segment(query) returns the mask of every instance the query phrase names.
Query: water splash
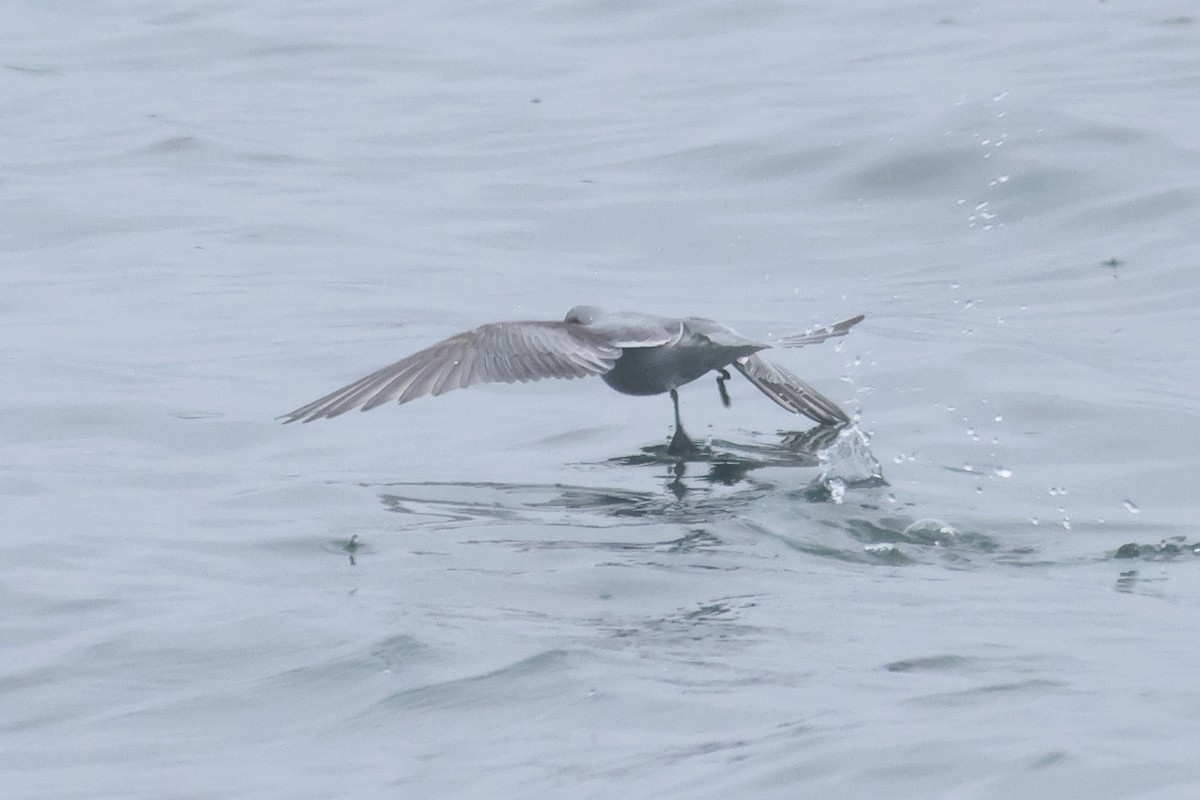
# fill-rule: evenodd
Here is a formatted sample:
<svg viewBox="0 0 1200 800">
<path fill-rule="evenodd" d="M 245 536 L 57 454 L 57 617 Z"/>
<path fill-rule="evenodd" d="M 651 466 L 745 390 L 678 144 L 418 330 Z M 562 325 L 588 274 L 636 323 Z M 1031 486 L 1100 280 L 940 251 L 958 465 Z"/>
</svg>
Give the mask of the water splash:
<svg viewBox="0 0 1200 800">
<path fill-rule="evenodd" d="M 845 486 L 868 485 L 884 482 L 882 467 L 869 448 L 867 436 L 856 427 L 851 426 L 841 430 L 835 440 L 817 453 L 818 463 L 820 468 L 819 481 L 828 485 L 833 479 L 840 479 Z"/>
<path fill-rule="evenodd" d="M 840 478 L 832 478 L 824 483 L 829 493 L 831 501 L 837 504 L 843 504 L 847 488 L 846 482 Z"/>
</svg>

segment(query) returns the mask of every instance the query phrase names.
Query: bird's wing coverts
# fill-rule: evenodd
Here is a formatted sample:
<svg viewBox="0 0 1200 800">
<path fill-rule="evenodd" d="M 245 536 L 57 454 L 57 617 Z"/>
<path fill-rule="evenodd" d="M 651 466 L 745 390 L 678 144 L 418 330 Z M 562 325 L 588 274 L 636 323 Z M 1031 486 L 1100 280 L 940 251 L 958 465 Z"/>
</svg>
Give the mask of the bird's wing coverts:
<svg viewBox="0 0 1200 800">
<path fill-rule="evenodd" d="M 623 352 L 620 347 L 578 324 L 534 321 L 492 323 L 456 335 L 379 370 L 281 417 L 286 422 L 309 421 L 337 416 L 357 407 L 365 411 L 395 399 L 400 403 L 481 383 L 510 383 L 534 381 L 546 378 L 576 378 L 607 373 Z"/>
<path fill-rule="evenodd" d="M 686 330 L 690 333 L 703 337 L 714 344 L 721 347 L 762 349 L 768 346 L 767 344 L 744 337 L 727 326 L 709 319 L 693 317 L 684 320 Z"/>
<path fill-rule="evenodd" d="M 586 329 L 608 343 L 621 348 L 656 347 L 670 344 L 679 341 L 683 333 L 683 321 L 632 312 L 608 312 L 586 325 Z"/>
</svg>

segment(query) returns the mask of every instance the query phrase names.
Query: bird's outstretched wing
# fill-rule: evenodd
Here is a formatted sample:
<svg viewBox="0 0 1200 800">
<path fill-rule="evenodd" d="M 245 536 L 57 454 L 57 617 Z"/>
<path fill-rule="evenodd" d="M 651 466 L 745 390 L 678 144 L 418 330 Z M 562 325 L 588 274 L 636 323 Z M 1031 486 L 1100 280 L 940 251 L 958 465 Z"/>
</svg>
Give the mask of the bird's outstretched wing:
<svg viewBox="0 0 1200 800">
<path fill-rule="evenodd" d="M 822 425 L 843 425 L 850 422 L 849 416 L 835 403 L 786 369 L 770 363 L 755 354 L 735 360 L 733 364 L 751 383 L 782 407 L 794 413 L 803 415 Z"/>
<path fill-rule="evenodd" d="M 782 347 L 798 347 L 822 342 L 830 338 L 845 336 L 853 326 L 864 320 L 865 316 L 861 314 L 834 324 L 813 329 L 801 334 L 784 337 L 772 344 Z"/>
<path fill-rule="evenodd" d="M 426 395 L 435 395 L 481 383 L 509 383 L 535 381 L 545 378 L 575 378 L 607 373 L 622 353 L 621 348 L 574 323 L 529 321 L 492 323 L 454 336 L 381 369 L 323 397 L 280 417 L 286 423 L 335 417 L 361 405 L 363 412 L 395 399 L 402 404 Z"/>
</svg>

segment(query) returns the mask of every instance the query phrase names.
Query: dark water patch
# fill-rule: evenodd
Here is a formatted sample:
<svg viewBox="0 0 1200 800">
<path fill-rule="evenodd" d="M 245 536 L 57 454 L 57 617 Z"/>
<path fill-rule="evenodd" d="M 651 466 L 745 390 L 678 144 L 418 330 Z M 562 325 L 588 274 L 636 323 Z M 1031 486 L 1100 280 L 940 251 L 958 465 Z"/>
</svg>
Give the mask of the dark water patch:
<svg viewBox="0 0 1200 800">
<path fill-rule="evenodd" d="M 911 702 L 924 705 L 955 706 L 974 704 L 995 696 L 1039 695 L 1051 690 L 1061 691 L 1068 689 L 1068 684 L 1062 681 L 1047 679 L 1030 679 L 1017 681 L 987 684 L 959 691 L 931 694 L 912 700 Z"/>
<path fill-rule="evenodd" d="M 742 519 L 742 525 L 779 541 L 790 548 L 816 557 L 854 563 L 892 565 L 940 564 L 946 566 L 973 564 L 985 556 L 987 561 L 1024 561 L 1029 557 L 1017 548 L 1005 548 L 991 535 L 981 531 L 961 530 L 941 520 L 926 518 L 914 520 L 910 517 L 889 514 L 876 517 L 810 517 L 804 526 L 794 526 L 786 533 L 779 531 L 778 526 Z"/>
<path fill-rule="evenodd" d="M 890 672 L 921 672 L 932 671 L 936 672 L 957 671 L 971 664 L 972 659 L 955 655 L 938 655 L 894 661 L 884 665 L 884 669 Z"/>
<path fill-rule="evenodd" d="M 142 161 L 191 166 L 203 165 L 209 172 L 231 177 L 256 166 L 306 168 L 318 165 L 320 160 L 277 151 L 262 149 L 254 150 L 189 133 L 173 133 L 127 149 L 121 154 L 123 158 L 132 161 Z"/>
<path fill-rule="evenodd" d="M 1189 542 L 1185 535 L 1168 537 L 1155 544 L 1141 544 L 1134 542 L 1124 544 L 1117 548 L 1110 556 L 1114 559 L 1136 559 L 1150 561 L 1168 561 L 1180 558 L 1186 558 L 1200 555 L 1200 542 Z"/>
<path fill-rule="evenodd" d="M 11 63 L 6 63 L 3 68 L 11 71 L 27 75 L 41 77 L 55 77 L 60 76 L 64 73 L 58 67 L 47 65 L 17 64 Z"/>
<path fill-rule="evenodd" d="M 546 699 L 553 674 L 564 675 L 569 668 L 569 653 L 561 649 L 550 649 L 497 668 L 467 676 L 422 684 L 393 693 L 379 702 L 366 716 L 382 713 L 389 716 L 399 710 L 412 712 L 439 708 L 450 709 L 468 709 L 494 705 L 522 705 Z"/>
<path fill-rule="evenodd" d="M 857 198 L 866 197 L 874 199 L 897 198 L 925 198 L 942 194 L 954 194 L 964 181 L 978 172 L 978 153 L 964 147 L 921 151 L 915 148 L 907 152 L 894 153 L 859 168 L 843 179 L 843 194 Z"/>
</svg>

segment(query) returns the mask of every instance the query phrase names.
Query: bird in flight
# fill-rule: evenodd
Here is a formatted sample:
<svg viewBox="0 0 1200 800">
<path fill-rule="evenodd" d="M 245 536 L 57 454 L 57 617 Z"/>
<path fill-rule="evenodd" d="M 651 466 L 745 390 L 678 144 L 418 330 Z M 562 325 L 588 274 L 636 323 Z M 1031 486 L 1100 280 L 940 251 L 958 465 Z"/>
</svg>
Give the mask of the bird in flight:
<svg viewBox="0 0 1200 800">
<path fill-rule="evenodd" d="M 769 344 L 744 338 L 725 325 L 703 318 L 670 318 L 630 312 L 606 312 L 595 306 L 581 305 L 570 310 L 563 321 L 517 321 L 492 323 L 458 334 L 378 370 L 279 418 L 287 423 L 335 417 L 355 408 L 366 411 L 393 400 L 401 404 L 428 395 L 435 395 L 481 383 L 521 383 L 548 378 L 577 378 L 597 375 L 614 390 L 629 395 L 669 394 L 674 404 L 675 432 L 667 451 L 676 456 L 699 450 L 684 430 L 680 418 L 677 388 L 714 371 L 722 401 L 727 408 L 731 404 L 725 383 L 731 377 L 726 368 L 731 366 L 785 410 L 805 416 L 823 426 L 842 426 L 851 420 L 838 405 L 789 371 L 760 357 L 758 352 L 773 346 L 799 347 L 842 336 L 865 317 L 860 315 Z"/>
</svg>

